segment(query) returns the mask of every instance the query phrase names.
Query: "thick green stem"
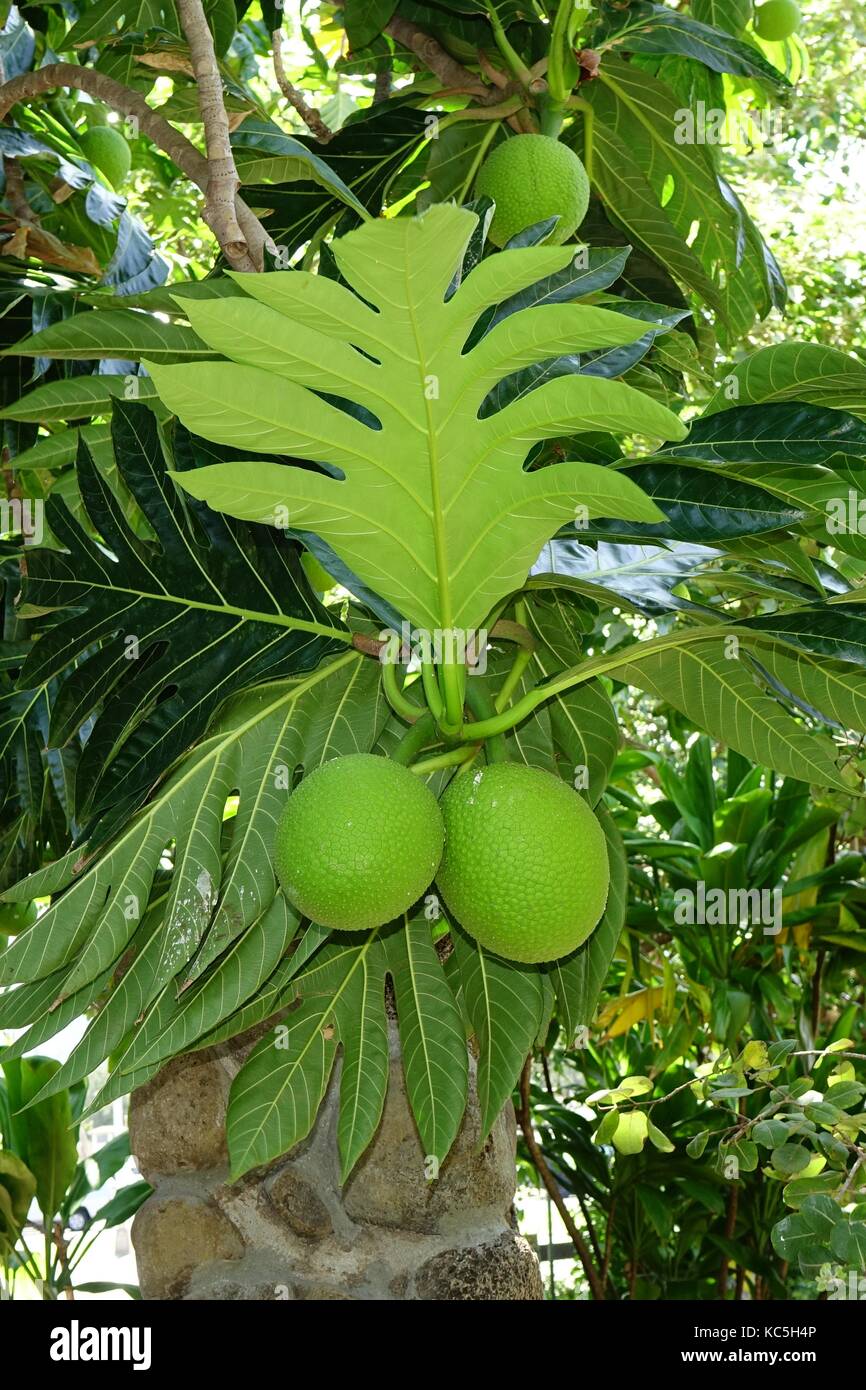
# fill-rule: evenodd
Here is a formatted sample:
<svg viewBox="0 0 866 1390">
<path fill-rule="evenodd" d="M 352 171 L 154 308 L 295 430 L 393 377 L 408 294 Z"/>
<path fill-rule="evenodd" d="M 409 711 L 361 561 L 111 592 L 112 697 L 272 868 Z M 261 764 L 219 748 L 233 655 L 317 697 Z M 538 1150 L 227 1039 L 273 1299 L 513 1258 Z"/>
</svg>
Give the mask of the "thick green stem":
<svg viewBox="0 0 866 1390">
<path fill-rule="evenodd" d="M 479 169 L 486 156 L 491 143 L 497 133 L 498 125 L 491 125 L 489 129 L 485 132 L 479 144 L 474 157 L 467 172 L 456 200 L 460 204 L 467 200 L 469 196 Z"/>
<path fill-rule="evenodd" d="M 466 702 L 476 719 L 476 723 L 466 726 L 468 731 L 475 729 L 477 742 L 477 731 L 482 724 L 495 717 L 494 705 L 481 683 L 480 679 L 476 677 L 467 681 Z M 492 736 L 485 741 L 485 752 L 488 762 L 501 762 L 508 761 L 508 754 L 503 734 L 499 733 Z"/>
<path fill-rule="evenodd" d="M 409 767 L 410 771 L 419 775 L 425 776 L 433 772 L 471 761 L 477 752 L 477 747 L 463 745 L 457 748 L 444 751 L 414 763 Z"/>
<path fill-rule="evenodd" d="M 516 655 L 511 668 L 496 698 L 495 705 L 496 712 L 500 713 L 505 710 L 514 692 L 519 685 L 525 670 L 531 661 L 534 653 L 522 647 Z"/>
<path fill-rule="evenodd" d="M 661 637 L 635 643 L 631 647 L 614 652 L 595 656 L 552 677 L 529 692 L 513 705 L 492 717 L 465 727 L 459 737 L 466 740 L 486 739 L 509 730 L 531 715 L 535 709 L 552 697 L 596 677 L 629 665 L 649 653 L 685 646 L 692 642 L 712 640 L 721 641 L 729 637 L 741 639 L 746 635 L 742 628 L 722 624 L 712 627 L 671 633 Z"/>
<path fill-rule="evenodd" d="M 528 606 L 525 599 L 518 599 L 515 605 L 515 622 L 499 619 L 490 636 L 497 636 L 519 643 L 520 647 L 510 670 L 495 700 L 495 711 L 500 714 L 507 706 L 514 691 L 519 685 L 524 672 L 529 664 L 536 649 L 537 643 L 528 629 Z"/>
<path fill-rule="evenodd" d="M 433 716 L 429 711 L 425 711 L 407 731 L 391 754 L 391 760 L 407 767 L 426 745 L 434 741 L 435 737 L 435 721 Z M 465 754 L 465 750 L 461 750 Z"/>
<path fill-rule="evenodd" d="M 576 15 L 572 0 L 560 0 L 550 34 L 546 77 L 551 105 L 561 113 L 579 76 L 579 70 L 575 57 L 573 43 Z M 555 132 L 545 130 L 545 133 L 558 134 L 558 126 Z"/>
<path fill-rule="evenodd" d="M 445 659 L 439 667 L 439 672 L 444 698 L 444 715 L 439 721 L 441 730 L 449 737 L 460 737 L 463 723 L 463 707 L 465 676 L 465 666 L 452 660 Z"/>
<path fill-rule="evenodd" d="M 424 693 L 427 704 L 435 719 L 441 721 L 444 714 L 444 704 L 437 680 L 435 669 L 432 662 L 424 659 L 421 663 L 421 674 Z"/>
<path fill-rule="evenodd" d="M 593 145 L 594 111 L 591 105 L 583 97 L 572 96 L 567 103 L 570 108 L 581 111 L 584 123 L 584 150 L 583 161 L 589 180 L 593 180 Z"/>
<path fill-rule="evenodd" d="M 488 2 L 485 7 L 487 11 L 488 18 L 498 48 L 514 76 L 526 87 L 529 87 L 533 79 L 532 74 L 509 41 L 494 5 Z"/>
<path fill-rule="evenodd" d="M 392 708 L 402 718 L 412 723 L 420 719 L 424 712 L 420 706 L 406 697 L 400 687 L 397 676 L 397 664 L 386 660 L 382 665 L 382 679 L 383 689 L 387 699 Z"/>
<path fill-rule="evenodd" d="M 539 121 L 542 134 L 554 139 L 558 139 L 562 126 L 565 113 L 565 107 L 564 103 L 548 99 L 540 103 Z"/>
</svg>

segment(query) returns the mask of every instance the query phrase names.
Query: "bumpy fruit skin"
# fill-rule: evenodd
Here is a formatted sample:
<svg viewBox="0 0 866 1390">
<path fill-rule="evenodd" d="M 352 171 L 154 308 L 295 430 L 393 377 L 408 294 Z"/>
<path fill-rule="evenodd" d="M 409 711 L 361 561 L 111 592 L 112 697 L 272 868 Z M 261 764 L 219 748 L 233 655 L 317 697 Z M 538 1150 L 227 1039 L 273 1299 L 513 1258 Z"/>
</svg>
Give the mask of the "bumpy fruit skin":
<svg viewBox="0 0 866 1390">
<path fill-rule="evenodd" d="M 438 802 L 426 786 L 404 767 L 384 757 L 356 753 L 327 762 L 303 780 L 293 792 L 278 823 L 275 842 L 275 870 L 287 899 L 303 914 L 324 927 L 349 931 L 367 930 L 393 920 L 414 903 L 431 883 L 442 856 L 444 829 Z"/>
<path fill-rule="evenodd" d="M 475 184 L 475 196 L 489 196 L 497 204 L 489 235 L 495 246 L 504 246 L 515 234 L 556 214 L 560 220 L 547 240 L 549 244 L 560 244 L 569 238 L 582 221 L 587 211 L 590 189 L 585 169 L 579 157 L 564 143 L 546 136 L 524 134 L 510 138 L 496 148 L 480 168 Z"/>
<path fill-rule="evenodd" d="M 769 42 L 779 42 L 792 36 L 798 30 L 801 20 L 801 12 L 795 0 L 765 0 L 765 3 L 756 9 L 754 19 L 754 28 L 759 37 Z"/>
<path fill-rule="evenodd" d="M 131 152 L 123 135 L 113 127 L 98 125 L 86 131 L 79 139 L 80 146 L 85 157 L 91 165 L 106 177 L 115 189 L 121 186 L 130 172 L 131 164 Z"/>
<path fill-rule="evenodd" d="M 586 802 L 566 784 L 550 773 L 520 764 L 498 763 L 456 778 L 440 801 L 446 832 L 445 851 L 436 880 L 442 896 L 462 927 L 483 946 L 505 958 L 524 963 L 551 961 L 567 955 L 589 936 L 603 912 L 609 888 L 609 866 L 605 834 Z"/>
</svg>

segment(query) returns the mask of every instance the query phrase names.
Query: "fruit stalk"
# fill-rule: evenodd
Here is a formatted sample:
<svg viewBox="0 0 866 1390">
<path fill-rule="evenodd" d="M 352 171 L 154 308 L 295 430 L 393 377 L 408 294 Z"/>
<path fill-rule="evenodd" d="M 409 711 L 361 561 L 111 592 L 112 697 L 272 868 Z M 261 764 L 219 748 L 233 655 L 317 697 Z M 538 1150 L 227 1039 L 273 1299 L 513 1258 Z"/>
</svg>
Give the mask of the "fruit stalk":
<svg viewBox="0 0 866 1390">
<path fill-rule="evenodd" d="M 428 711 L 423 713 L 403 736 L 397 746 L 391 754 L 391 760 L 405 766 L 409 766 L 426 745 L 434 741 L 436 730 L 433 715 Z"/>
<path fill-rule="evenodd" d="M 392 708 L 400 717 L 413 724 L 425 713 L 420 706 L 405 696 L 398 681 L 396 663 L 386 660 L 382 665 L 382 683 L 385 696 Z"/>
<path fill-rule="evenodd" d="M 466 703 L 478 722 L 473 726 L 477 729 L 481 723 L 495 717 L 494 704 L 482 686 L 480 681 L 477 677 L 467 682 Z M 503 733 L 496 733 L 485 740 L 484 747 L 488 763 L 508 762 L 508 753 Z M 471 732 L 473 725 L 467 725 L 467 733 Z"/>
</svg>

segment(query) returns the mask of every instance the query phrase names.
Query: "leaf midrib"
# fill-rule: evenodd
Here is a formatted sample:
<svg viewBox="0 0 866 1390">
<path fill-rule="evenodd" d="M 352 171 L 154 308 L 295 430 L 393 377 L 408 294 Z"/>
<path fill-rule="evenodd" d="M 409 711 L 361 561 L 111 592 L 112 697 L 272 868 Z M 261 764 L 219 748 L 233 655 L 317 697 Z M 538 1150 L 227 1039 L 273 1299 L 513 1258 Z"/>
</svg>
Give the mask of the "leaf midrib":
<svg viewBox="0 0 866 1390">
<path fill-rule="evenodd" d="M 87 588 L 113 594 L 128 594 L 139 600 L 163 602 L 179 607 L 235 616 L 245 621 L 266 623 L 339 640 L 348 645 L 352 645 L 352 634 L 330 626 L 281 614 L 271 614 L 234 605 L 227 602 L 214 603 L 188 598 L 168 592 L 162 594 L 152 593 L 123 584 L 102 583 L 86 579 Z M 58 586 L 68 583 L 80 586 L 81 580 L 55 578 L 49 582 Z"/>
<path fill-rule="evenodd" d="M 441 626 L 448 631 L 452 626 L 452 608 L 448 567 L 448 555 L 441 490 L 441 483 L 438 453 L 438 435 L 433 415 L 432 404 L 425 388 L 426 366 L 422 337 L 414 305 L 408 257 L 406 257 L 404 269 L 407 309 L 416 349 L 419 378 L 419 389 L 424 402 L 427 431 L 427 447 L 431 495 L 431 507 L 430 518 L 433 534 L 437 573 L 436 579 L 440 610 L 439 617 Z"/>
</svg>

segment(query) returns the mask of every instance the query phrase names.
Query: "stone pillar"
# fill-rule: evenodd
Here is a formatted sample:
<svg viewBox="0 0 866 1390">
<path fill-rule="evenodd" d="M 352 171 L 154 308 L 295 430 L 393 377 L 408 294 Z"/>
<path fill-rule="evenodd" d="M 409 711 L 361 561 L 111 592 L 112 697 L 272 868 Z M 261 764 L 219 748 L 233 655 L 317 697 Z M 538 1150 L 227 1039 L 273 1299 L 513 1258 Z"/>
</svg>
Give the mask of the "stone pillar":
<svg viewBox="0 0 866 1390">
<path fill-rule="evenodd" d="M 313 1131 L 289 1156 L 229 1183 L 224 1124 L 230 1082 L 249 1046 L 225 1045 L 169 1064 L 155 1080 L 134 1095 L 130 1112 L 130 1142 L 142 1173 L 156 1191 L 136 1216 L 132 1233 L 144 1299 L 263 1300 L 540 1300 L 542 1288 L 536 1257 L 515 1229 L 512 1206 L 515 1189 L 515 1126 L 509 1105 L 480 1150 L 478 1109 L 473 1096 L 456 1143 L 434 1184 L 424 1178 L 424 1152 L 410 1113 L 394 1031 L 389 1092 L 379 1131 L 345 1187 L 340 1189 L 336 1139 L 338 1073 L 333 1078 Z"/>
</svg>

